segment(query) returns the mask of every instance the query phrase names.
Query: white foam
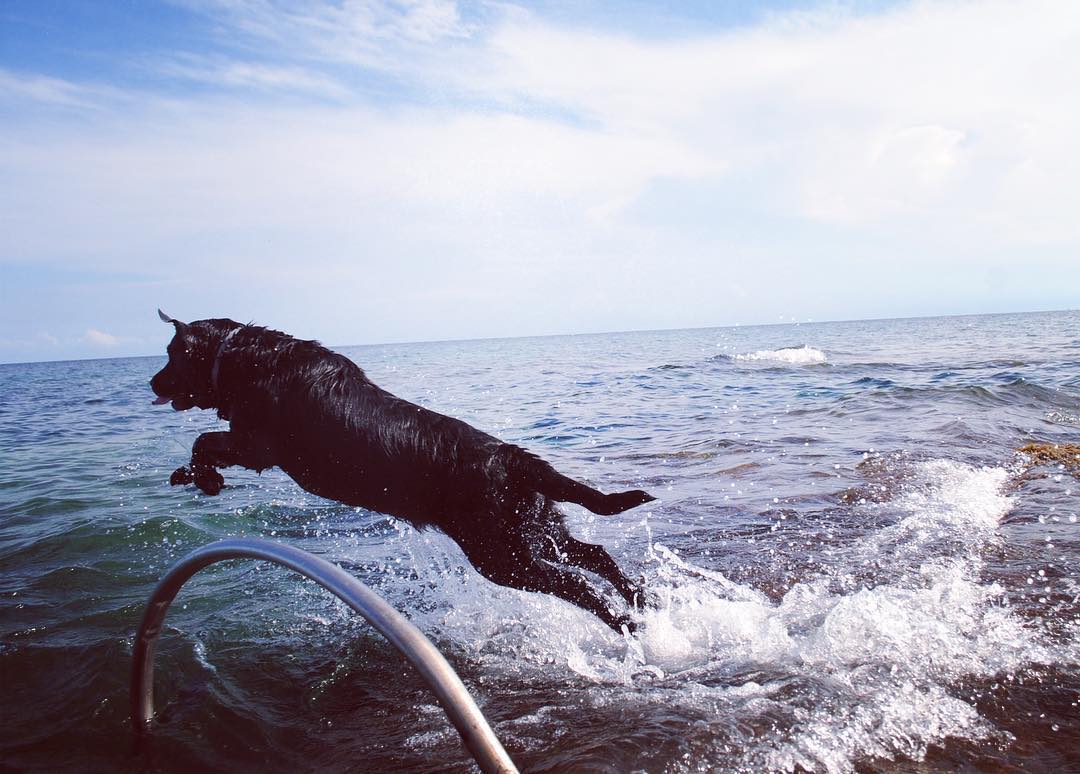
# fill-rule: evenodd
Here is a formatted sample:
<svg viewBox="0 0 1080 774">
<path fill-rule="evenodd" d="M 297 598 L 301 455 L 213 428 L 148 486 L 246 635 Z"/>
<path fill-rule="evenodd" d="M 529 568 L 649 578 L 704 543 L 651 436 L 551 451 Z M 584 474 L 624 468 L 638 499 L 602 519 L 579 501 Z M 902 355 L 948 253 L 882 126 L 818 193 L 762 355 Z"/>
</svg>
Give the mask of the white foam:
<svg viewBox="0 0 1080 774">
<path fill-rule="evenodd" d="M 912 514 L 904 523 L 928 526 L 934 524 L 967 530 L 982 530 L 993 529 L 1013 506 L 1014 500 L 1002 492 L 1008 478 L 1008 471 L 1000 467 L 975 467 L 949 460 L 937 459 L 917 464 L 912 479 L 898 501 L 898 506 Z"/>
<path fill-rule="evenodd" d="M 789 347 L 772 350 L 761 350 L 749 353 L 735 355 L 733 359 L 741 361 L 765 361 L 778 362 L 796 365 L 803 365 L 822 364 L 827 362 L 827 356 L 822 350 L 806 345 L 799 347 Z"/>
<path fill-rule="evenodd" d="M 973 548 L 994 538 L 994 531 L 1001 520 L 1014 505 L 1014 500 L 1003 492 L 1009 474 L 1006 469 L 998 467 L 975 467 L 949 460 L 937 459 L 916 464 L 909 479 L 893 504 L 904 516 L 895 525 L 886 528 L 864 540 L 861 546 L 863 554 L 878 554 L 885 551 L 898 553 L 907 558 L 925 555 L 937 544 L 959 542 Z M 967 554 L 969 559 L 977 559 L 975 554 Z"/>
<path fill-rule="evenodd" d="M 475 660 L 484 674 L 516 684 L 532 678 L 547 683 L 573 673 L 594 687 L 587 689 L 591 703 L 682 704 L 695 711 L 741 718 L 727 725 L 721 747 L 697 749 L 694 768 L 713 758 L 729 767 L 731 750 L 738 750 L 737 766 L 752 769 L 850 771 L 867 756 L 922 758 L 928 746 L 953 736 L 982 741 L 998 734 L 954 688 L 964 678 L 986 678 L 1055 659 L 1004 601 L 1001 587 L 981 581 L 980 546 L 995 538 L 995 527 L 1013 503 L 1002 491 L 1006 471 L 937 460 L 918 464 L 894 503 L 897 522 L 846 548 L 853 573 L 869 559 L 886 565 L 879 585 L 859 585 L 852 575 L 822 574 L 806 577 L 776 601 L 715 571 L 694 566 L 658 543 L 647 552 L 647 586 L 661 604 L 641 614 L 638 635 L 623 639 L 586 612 L 550 596 L 518 592 L 492 585 L 469 568 L 455 545 L 442 535 L 403 529 L 400 541 L 410 554 L 413 572 L 389 579 L 391 594 L 415 596 L 417 582 L 426 586 L 421 611 L 411 604 L 412 616 L 425 631 Z M 739 672 L 766 675 L 764 679 L 728 682 L 722 676 Z"/>
</svg>

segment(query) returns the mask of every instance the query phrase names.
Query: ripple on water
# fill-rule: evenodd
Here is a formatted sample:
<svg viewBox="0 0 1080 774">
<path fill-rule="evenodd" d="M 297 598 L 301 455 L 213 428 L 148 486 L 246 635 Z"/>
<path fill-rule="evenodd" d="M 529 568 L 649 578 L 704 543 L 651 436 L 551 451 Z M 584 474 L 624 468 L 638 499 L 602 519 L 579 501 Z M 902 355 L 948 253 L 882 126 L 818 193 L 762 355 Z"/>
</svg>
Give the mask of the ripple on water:
<svg viewBox="0 0 1080 774">
<path fill-rule="evenodd" d="M 558 599 L 496 587 L 477 575 L 449 539 L 306 495 L 281 474 L 225 473 L 229 486 L 217 499 L 165 484 L 170 470 L 185 462 L 197 432 L 225 428 L 210 415 L 156 411 L 148 405 L 147 380 L 163 359 L 0 368 L 5 465 L 0 471 L 0 655 L 8 697 L 0 755 L 14 768 L 298 770 L 305 769 L 467 770 L 469 762 L 454 732 L 417 677 L 357 616 L 296 574 L 254 562 L 222 563 L 195 576 L 170 609 L 158 656 L 159 719 L 151 743 L 134 762 L 128 755 L 127 690 L 131 635 L 146 597 L 163 570 L 191 547 L 241 533 L 283 540 L 331 558 L 387 596 L 433 638 L 458 670 L 524 769 L 893 771 L 898 768 L 1071 771 L 1078 762 L 1078 540 L 1075 478 L 1047 463 L 1028 468 L 1014 451 L 1027 443 L 1069 443 L 1080 404 L 1075 362 L 1062 353 L 1075 343 L 1076 314 L 954 320 L 890 321 L 366 348 L 347 351 L 386 388 L 522 444 L 531 436 L 557 468 L 610 490 L 646 482 L 662 500 L 610 520 L 565 507 L 573 533 L 606 546 L 632 575 L 642 574 L 659 605 L 637 613 L 644 625 L 629 639 Z M 783 361 L 802 341 L 824 354 L 826 363 Z"/>
</svg>

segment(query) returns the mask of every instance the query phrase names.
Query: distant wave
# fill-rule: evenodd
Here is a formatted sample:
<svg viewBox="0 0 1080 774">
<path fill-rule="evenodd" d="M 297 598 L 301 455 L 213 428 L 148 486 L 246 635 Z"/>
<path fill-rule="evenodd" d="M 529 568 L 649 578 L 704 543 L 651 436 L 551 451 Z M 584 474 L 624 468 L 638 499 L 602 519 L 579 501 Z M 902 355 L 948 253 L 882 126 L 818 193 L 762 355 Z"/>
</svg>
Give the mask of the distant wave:
<svg viewBox="0 0 1080 774">
<path fill-rule="evenodd" d="M 822 364 L 827 362 L 827 356 L 822 350 L 806 345 L 796 347 L 786 347 L 774 350 L 760 350 L 755 352 L 735 355 L 732 359 L 740 361 L 764 361 L 779 362 L 797 365 Z"/>
</svg>

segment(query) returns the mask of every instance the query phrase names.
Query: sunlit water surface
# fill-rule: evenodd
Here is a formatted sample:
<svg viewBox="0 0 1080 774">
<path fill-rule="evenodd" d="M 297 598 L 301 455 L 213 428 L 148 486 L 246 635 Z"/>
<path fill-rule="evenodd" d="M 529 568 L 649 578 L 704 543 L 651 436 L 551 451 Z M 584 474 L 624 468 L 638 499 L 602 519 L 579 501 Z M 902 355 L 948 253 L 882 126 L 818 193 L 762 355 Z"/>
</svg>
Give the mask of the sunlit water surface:
<svg viewBox="0 0 1080 774">
<path fill-rule="evenodd" d="M 149 379 L 165 358 L 0 366 L 0 638 L 2 763 L 15 768 L 113 770 L 467 770 L 472 762 L 422 681 L 373 630 L 315 585 L 276 567 L 242 560 L 206 569 L 188 584 L 169 613 L 158 653 L 158 715 L 149 745 L 133 752 L 128 726 L 127 682 L 134 628 L 159 574 L 187 551 L 221 537 L 248 535 L 288 542 L 340 564 L 387 597 L 433 639 L 460 672 L 517 764 L 526 770 L 695 771 L 874 771 L 1020 768 L 1056 772 L 1080 769 L 1080 481 L 1065 467 L 1032 464 L 1015 450 L 1027 443 L 1080 441 L 1080 313 L 1065 313 L 775 326 L 343 348 L 382 387 L 539 453 L 562 471 L 605 490 L 644 487 L 661 499 L 617 517 L 597 517 L 572 504 L 564 508 L 574 534 L 607 547 L 629 574 L 642 577 L 659 602 L 633 638 L 618 636 L 588 614 L 554 598 L 500 588 L 479 577 L 447 537 L 306 494 L 279 472 L 226 471 L 229 487 L 214 499 L 165 483 L 199 432 L 223 427 L 209 412 L 176 413 L 150 404 Z"/>
</svg>

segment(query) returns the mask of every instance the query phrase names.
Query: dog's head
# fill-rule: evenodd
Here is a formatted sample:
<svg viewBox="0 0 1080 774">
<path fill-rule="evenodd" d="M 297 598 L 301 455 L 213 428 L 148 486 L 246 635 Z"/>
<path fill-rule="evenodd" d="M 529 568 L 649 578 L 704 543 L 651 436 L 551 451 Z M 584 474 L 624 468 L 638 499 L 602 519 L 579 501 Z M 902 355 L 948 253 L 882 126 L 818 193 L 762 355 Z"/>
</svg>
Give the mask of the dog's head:
<svg viewBox="0 0 1080 774">
<path fill-rule="evenodd" d="M 153 405 L 160 405 L 170 401 L 174 410 L 181 411 L 194 407 L 217 408 L 214 380 L 215 363 L 221 354 L 222 345 L 235 330 L 244 327 L 239 323 L 226 319 L 211 319 L 185 323 L 170 317 L 158 310 L 159 315 L 163 321 L 174 325 L 175 333 L 167 348 L 169 362 L 151 379 L 150 386 L 157 397 Z"/>
</svg>

